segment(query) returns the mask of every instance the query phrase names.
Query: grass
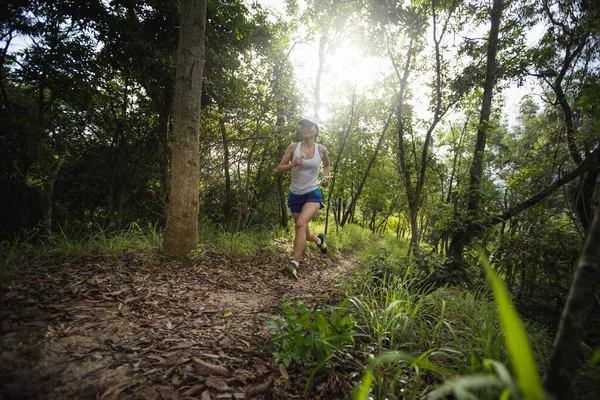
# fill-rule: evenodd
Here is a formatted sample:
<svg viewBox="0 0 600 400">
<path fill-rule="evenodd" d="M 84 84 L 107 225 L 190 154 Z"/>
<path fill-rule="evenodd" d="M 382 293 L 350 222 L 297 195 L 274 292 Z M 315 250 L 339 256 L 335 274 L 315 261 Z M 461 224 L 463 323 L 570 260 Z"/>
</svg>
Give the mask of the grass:
<svg viewBox="0 0 600 400">
<path fill-rule="evenodd" d="M 228 257 L 236 259 L 246 259 L 256 255 L 262 250 L 269 252 L 273 255 L 278 247 L 273 245 L 283 243 L 286 235 L 283 230 L 251 229 L 243 232 L 236 232 L 226 227 L 218 226 L 216 227 L 204 227 L 200 229 L 199 236 L 199 242 L 204 246 L 211 245 L 219 252 Z"/>
<path fill-rule="evenodd" d="M 543 328 L 532 324 L 522 324 L 512 306 L 508 293 L 489 265 L 484 263 L 491 286 L 474 291 L 451 287 L 433 288 L 427 284 L 429 277 L 415 273 L 414 269 L 423 268 L 418 261 L 399 256 L 383 244 L 361 255 L 363 276 L 358 279 L 360 283 L 350 286 L 349 304 L 363 336 L 362 349 L 369 361 L 363 380 L 356 388 L 354 395 L 356 399 L 415 398 L 428 393 L 428 398 L 441 399 L 450 395 L 458 399 L 485 399 L 510 398 L 541 399 L 544 395 L 541 386 L 537 367 L 547 359 L 550 344 L 549 335 Z M 370 272 L 373 279 L 365 279 Z M 510 361 L 511 368 L 506 367 Z"/>
<path fill-rule="evenodd" d="M 335 225 L 330 225 L 327 237 L 328 244 L 330 253 L 336 256 L 347 253 L 356 253 L 362 251 L 375 241 L 370 231 L 353 224 L 347 224 L 343 230 L 336 230 Z M 310 229 L 316 234 L 324 232 L 324 223 L 312 222 L 310 225 Z"/>
</svg>

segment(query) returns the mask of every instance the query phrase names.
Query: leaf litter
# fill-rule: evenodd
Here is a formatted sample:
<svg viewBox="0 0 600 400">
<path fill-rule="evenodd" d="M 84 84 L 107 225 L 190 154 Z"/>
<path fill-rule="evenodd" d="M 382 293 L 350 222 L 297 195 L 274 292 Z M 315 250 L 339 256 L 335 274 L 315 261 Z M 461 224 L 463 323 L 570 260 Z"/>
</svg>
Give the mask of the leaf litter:
<svg viewBox="0 0 600 400">
<path fill-rule="evenodd" d="M 336 303 L 340 293 L 334 279 L 342 273 L 349 263 L 306 252 L 300 281 L 292 281 L 281 275 L 280 268 L 287 259 L 286 250 L 276 257 L 266 252 L 245 260 L 229 259 L 208 247 L 201 267 L 185 267 L 164 260 L 156 252 L 131 250 L 119 257 L 92 252 L 50 256 L 41 261 L 32 262 L 0 287 L 0 398 L 63 399 L 261 399 L 300 398 L 307 381 L 306 375 L 300 367 L 281 368 L 261 347 L 268 337 L 267 320 L 279 317 L 283 301 L 294 297 L 308 304 Z M 323 388 L 313 395 L 333 399 L 347 397 L 334 393 L 326 393 L 331 374 L 325 371 L 320 380 L 315 379 L 313 386 Z"/>
</svg>

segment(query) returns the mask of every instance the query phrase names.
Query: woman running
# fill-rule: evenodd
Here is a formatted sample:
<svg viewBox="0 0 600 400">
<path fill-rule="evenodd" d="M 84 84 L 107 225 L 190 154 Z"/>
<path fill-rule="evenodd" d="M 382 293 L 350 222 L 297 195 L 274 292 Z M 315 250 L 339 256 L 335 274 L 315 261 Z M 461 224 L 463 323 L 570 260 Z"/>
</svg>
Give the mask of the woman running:
<svg viewBox="0 0 600 400">
<path fill-rule="evenodd" d="M 299 123 L 301 127 L 302 141 L 298 143 L 293 143 L 288 146 L 278 167 L 278 173 L 282 174 L 291 170 L 291 185 L 288 197 L 288 205 L 292 213 L 295 223 L 295 236 L 292 261 L 283 268 L 283 273 L 293 278 L 298 279 L 299 262 L 306 246 L 306 241 L 314 241 L 323 254 L 327 253 L 327 246 L 324 234 L 315 235 L 310 229 L 308 225 L 319 209 L 323 208 L 322 197 L 319 184 L 327 188 L 330 171 L 330 166 L 327 149 L 322 145 L 318 145 L 315 140 L 319 133 L 319 123 L 316 117 L 307 114 Z M 318 178 L 322 162 L 324 175 L 319 182 Z"/>
</svg>

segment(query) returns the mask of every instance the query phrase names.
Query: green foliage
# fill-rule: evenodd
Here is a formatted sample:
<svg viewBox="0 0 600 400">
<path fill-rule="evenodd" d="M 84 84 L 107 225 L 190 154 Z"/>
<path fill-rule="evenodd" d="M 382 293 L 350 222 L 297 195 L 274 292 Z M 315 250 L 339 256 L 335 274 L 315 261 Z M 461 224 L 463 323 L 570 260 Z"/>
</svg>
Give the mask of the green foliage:
<svg viewBox="0 0 600 400">
<path fill-rule="evenodd" d="M 515 312 L 506 307 L 507 293 L 495 294 L 502 308 L 497 309 L 490 293 L 482 288 L 476 291 L 447 287 L 434 289 L 421 285 L 419 280 L 411 278 L 411 263 L 393 269 L 391 264 L 386 267 L 395 274 L 367 279 L 365 275 L 359 275 L 357 279 L 360 283 L 351 286 L 348 309 L 355 317 L 359 327 L 361 351 L 366 353 L 371 361 L 362 383 L 355 390 L 356 399 L 369 395 L 379 399 L 401 396 L 415 397 L 432 389 L 430 377 L 442 376 L 447 382 L 430 394 L 436 399 L 452 393 L 460 399 L 474 398 L 493 399 L 521 395 L 539 397 L 539 376 L 537 392 L 520 386 L 523 374 L 537 374 L 535 360 L 541 365 L 547 358 L 550 343 L 548 331 L 538 325 L 526 324 L 527 332 L 532 342 L 531 349 L 524 340 L 525 330 L 517 325 L 514 314 L 507 317 L 507 310 Z M 375 256 L 385 248 L 381 246 L 362 258 L 363 270 L 377 271 L 377 262 L 390 262 L 391 257 L 379 259 Z M 511 360 L 524 363 L 514 375 L 503 364 L 508 362 L 509 350 Z M 391 357 L 388 352 L 400 352 Z M 404 271 L 404 275 L 398 275 L 397 271 Z M 508 326 L 503 332 L 502 323 Z M 386 254 L 394 254 L 390 248 Z M 515 348 L 519 354 L 514 358 Z M 505 335 L 512 335 L 508 340 Z M 423 361 L 420 365 L 415 360 Z"/>
<path fill-rule="evenodd" d="M 214 246 L 215 250 L 230 258 L 237 259 L 246 259 L 255 255 L 261 250 L 276 252 L 278 248 L 275 244 L 281 241 L 284 235 L 284 231 L 278 231 L 263 229 L 258 229 L 248 230 L 244 232 L 235 232 L 231 229 L 224 229 L 219 226 L 204 225 L 200 230 L 199 235 L 199 243 L 204 245 Z"/>
<path fill-rule="evenodd" d="M 571 386 L 574 393 L 579 397 L 585 398 L 587 395 L 590 399 L 596 394 L 596 398 L 600 393 L 600 347 L 598 347 L 586 361 L 580 361 Z"/>
<path fill-rule="evenodd" d="M 371 232 L 359 226 L 352 224 L 348 224 L 343 229 L 337 230 L 332 229 L 327 235 L 328 245 L 331 243 L 330 249 L 336 254 L 358 252 L 366 248 L 372 244 L 374 240 Z M 320 232 L 321 225 L 315 224 L 315 228 L 313 230 L 316 232 Z"/>
<path fill-rule="evenodd" d="M 296 362 L 306 367 L 320 365 L 329 360 L 334 352 L 341 350 L 343 346 L 354 344 L 355 328 L 355 322 L 352 315 L 348 314 L 343 303 L 338 307 L 329 307 L 322 309 L 316 306 L 311 310 L 301 301 L 294 302 L 287 300 L 283 305 L 283 312 L 285 317 L 281 319 L 268 321 L 272 336 L 267 345 L 267 349 L 274 357 L 276 363 L 282 362 L 287 367 Z"/>
<path fill-rule="evenodd" d="M 77 225 L 71 225 L 59 226 L 59 234 L 40 234 L 39 238 L 39 242 L 36 246 L 36 251 L 47 254 L 58 253 L 71 253 L 83 250 L 99 250 L 109 253 L 118 253 L 131 248 L 159 248 L 162 242 L 162 235 L 155 224 L 148 223 L 144 226 L 134 222 L 129 225 L 126 229 L 118 231 L 112 231 L 105 229 L 98 225 L 87 226 Z"/>
<path fill-rule="evenodd" d="M 519 317 L 513 307 L 510 296 L 504 284 L 497 276 L 493 270 L 487 258 L 481 255 L 481 261 L 487 274 L 493 288 L 494 296 L 500 317 L 508 351 L 513 369 L 521 394 L 528 399 L 544 399 L 544 392 L 529 343 L 528 337 Z"/>
</svg>

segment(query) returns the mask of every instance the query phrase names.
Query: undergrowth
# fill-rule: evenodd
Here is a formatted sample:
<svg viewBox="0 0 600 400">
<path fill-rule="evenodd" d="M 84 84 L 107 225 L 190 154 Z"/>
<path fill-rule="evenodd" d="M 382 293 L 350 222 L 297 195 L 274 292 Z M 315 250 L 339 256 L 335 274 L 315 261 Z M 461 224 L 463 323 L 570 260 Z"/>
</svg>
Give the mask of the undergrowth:
<svg viewBox="0 0 600 400">
<path fill-rule="evenodd" d="M 357 226 L 328 237 L 335 246 L 337 251 L 361 250 L 357 252 L 358 265 L 345 281 L 346 297 L 342 308 L 354 325 L 347 330 L 353 332 L 355 343 L 351 351 L 345 346 L 331 346 L 327 362 L 346 369 L 349 377 L 364 373 L 361 381 L 356 383 L 354 396 L 359 399 L 377 399 L 420 398 L 425 395 L 435 398 L 479 399 L 518 398 L 530 389 L 521 385 L 524 380 L 538 375 L 538 390 L 533 398 L 539 395 L 539 372 L 546 361 L 551 343 L 550 335 L 544 327 L 531 323 L 524 324 L 518 347 L 510 349 L 507 344 L 515 340 L 514 327 L 523 325 L 512 308 L 507 292 L 501 295 L 484 281 L 486 275 L 480 267 L 472 266 L 471 288 L 439 285 L 452 274 L 442 268 L 444 258 L 432 253 L 415 257 L 409 256 L 407 244 L 390 235 L 375 238 L 369 232 Z M 284 307 L 284 321 L 269 342 L 278 346 L 274 356 L 276 362 L 297 363 L 306 367 L 318 364 L 320 359 L 314 359 L 315 351 L 301 347 L 313 343 L 315 322 L 325 317 L 316 311 L 307 310 L 298 304 L 286 303 Z M 527 369 L 529 378 L 523 378 L 515 367 L 527 358 L 532 360 Z M 299 316 L 305 316 L 309 325 L 298 331 L 289 331 Z M 495 288 L 501 286 L 498 279 L 491 278 Z M 507 325 L 511 327 L 509 337 L 505 336 Z M 498 303 L 498 296 L 502 296 L 504 303 Z M 504 320 L 509 313 L 508 323 Z"/>
</svg>

